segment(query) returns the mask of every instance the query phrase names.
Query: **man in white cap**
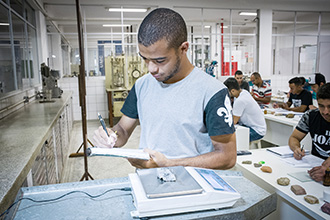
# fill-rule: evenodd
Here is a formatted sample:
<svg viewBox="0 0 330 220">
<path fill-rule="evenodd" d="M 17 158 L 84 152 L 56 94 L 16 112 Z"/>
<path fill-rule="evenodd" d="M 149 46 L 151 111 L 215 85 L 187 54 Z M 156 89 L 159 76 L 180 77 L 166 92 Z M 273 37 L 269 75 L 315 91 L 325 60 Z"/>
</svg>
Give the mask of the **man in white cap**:
<svg viewBox="0 0 330 220">
<path fill-rule="evenodd" d="M 325 76 L 323 74 L 319 73 L 316 73 L 308 77 L 308 83 L 311 87 L 311 88 L 315 94 L 317 93 L 320 87 L 326 83 Z M 309 108 L 312 109 L 318 108 L 318 104 L 316 99 L 314 97 L 313 100 L 313 105 L 310 105 Z"/>
</svg>

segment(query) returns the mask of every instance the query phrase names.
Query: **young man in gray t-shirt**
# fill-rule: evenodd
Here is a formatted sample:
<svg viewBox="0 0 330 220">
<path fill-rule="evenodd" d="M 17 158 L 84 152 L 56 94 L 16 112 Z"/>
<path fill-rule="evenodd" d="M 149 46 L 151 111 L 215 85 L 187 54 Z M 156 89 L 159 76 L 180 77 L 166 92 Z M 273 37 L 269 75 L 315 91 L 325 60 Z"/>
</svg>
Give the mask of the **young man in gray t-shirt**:
<svg viewBox="0 0 330 220">
<path fill-rule="evenodd" d="M 143 21 L 139 28 L 138 39 L 139 53 L 148 67 L 149 73 L 138 79 L 129 94 L 122 109 L 123 115 L 119 122 L 112 129 L 117 131 L 118 137 L 117 142 L 109 144 L 107 136 L 101 126 L 95 133 L 97 146 L 111 146 L 120 147 L 125 144 L 138 122 L 140 122 L 141 134 L 139 148 L 149 153 L 150 160 L 129 159 L 130 164 L 138 168 L 148 168 L 170 166 L 190 166 L 217 169 L 227 169 L 233 167 L 236 162 L 236 143 L 235 130 L 232 119 L 232 112 L 227 88 L 219 81 L 193 66 L 188 59 L 187 54 L 189 46 L 187 39 L 187 29 L 183 18 L 171 9 L 159 8 L 151 12 Z M 109 134 L 114 133 L 109 129 Z"/>
</svg>

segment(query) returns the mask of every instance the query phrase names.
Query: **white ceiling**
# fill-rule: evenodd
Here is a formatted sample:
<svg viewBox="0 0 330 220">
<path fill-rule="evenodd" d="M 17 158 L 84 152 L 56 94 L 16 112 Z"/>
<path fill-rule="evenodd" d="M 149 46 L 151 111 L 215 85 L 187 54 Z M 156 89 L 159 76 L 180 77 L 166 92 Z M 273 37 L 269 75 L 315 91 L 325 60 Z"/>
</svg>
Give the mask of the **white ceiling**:
<svg viewBox="0 0 330 220">
<path fill-rule="evenodd" d="M 188 25 L 201 24 L 202 19 L 205 25 L 219 23 L 222 18 L 224 22 L 229 21 L 230 15 L 227 9 L 234 9 L 231 15 L 237 24 L 242 24 L 248 26 L 255 26 L 255 17 L 245 16 L 239 16 L 237 12 L 245 10 L 256 11 L 256 9 L 282 10 L 321 11 L 330 11 L 330 0 L 239 0 L 235 1 L 229 0 L 123 0 L 119 1 L 101 0 L 80 0 L 82 15 L 85 26 L 85 30 L 92 36 L 93 34 L 110 34 L 111 28 L 102 27 L 103 24 L 121 24 L 121 13 L 117 12 L 109 12 L 105 8 L 114 7 L 123 7 L 150 8 L 146 13 L 123 13 L 123 23 L 133 25 L 133 32 L 135 32 L 142 19 L 152 10 L 158 7 L 170 7 L 179 12 L 184 18 Z M 75 0 L 44 0 L 40 3 L 42 0 L 33 0 L 43 7 L 47 18 L 49 32 L 58 32 L 50 24 L 55 24 L 69 42 L 77 40 L 77 23 L 76 15 Z M 113 28 L 111 32 L 121 32 L 122 28 Z M 202 13 L 200 8 L 203 8 L 203 16 Z M 283 17 L 278 19 L 287 19 Z"/>
</svg>

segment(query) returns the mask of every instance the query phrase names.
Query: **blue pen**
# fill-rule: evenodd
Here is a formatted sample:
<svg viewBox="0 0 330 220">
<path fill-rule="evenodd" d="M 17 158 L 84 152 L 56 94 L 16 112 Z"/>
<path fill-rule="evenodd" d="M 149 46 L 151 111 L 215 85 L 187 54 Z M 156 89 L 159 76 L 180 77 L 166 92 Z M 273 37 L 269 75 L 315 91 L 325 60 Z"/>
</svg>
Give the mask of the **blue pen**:
<svg viewBox="0 0 330 220">
<path fill-rule="evenodd" d="M 99 114 L 101 113 L 98 113 L 98 117 L 101 124 L 108 137 L 109 137 L 109 135 L 107 131 L 105 123 L 101 115 Z"/>
</svg>

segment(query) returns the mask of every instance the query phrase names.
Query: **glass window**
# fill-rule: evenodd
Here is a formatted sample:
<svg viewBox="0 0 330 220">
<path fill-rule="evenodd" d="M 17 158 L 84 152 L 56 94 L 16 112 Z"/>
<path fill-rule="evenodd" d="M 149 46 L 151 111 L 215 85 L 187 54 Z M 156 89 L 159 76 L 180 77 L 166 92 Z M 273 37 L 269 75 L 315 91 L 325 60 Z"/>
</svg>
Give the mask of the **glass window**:
<svg viewBox="0 0 330 220">
<path fill-rule="evenodd" d="M 319 17 L 319 13 L 315 12 L 297 12 L 296 17 L 296 35 L 317 35 L 318 33 L 318 27 Z"/>
<path fill-rule="evenodd" d="M 10 7 L 16 12 L 23 17 L 23 7 L 22 0 L 10 0 Z"/>
<path fill-rule="evenodd" d="M 294 74 L 306 74 L 315 73 L 316 71 L 317 48 L 317 37 L 299 36 L 298 35 L 295 39 L 295 53 L 297 53 L 294 58 L 295 60 L 294 62 L 295 66 L 294 70 Z M 295 65 L 298 64 L 298 66 Z"/>
<path fill-rule="evenodd" d="M 273 50 L 273 74 L 280 74 L 290 75 L 295 74 L 309 74 L 315 72 L 319 72 L 319 64 L 321 60 L 324 60 L 324 54 L 319 51 L 323 48 L 320 48 L 320 34 L 328 35 L 330 31 L 329 28 L 329 13 L 309 12 L 289 12 L 273 11 L 273 40 L 272 44 Z M 321 24 L 319 24 L 320 18 L 321 20 Z M 321 28 L 319 34 L 319 26 Z"/>
<path fill-rule="evenodd" d="M 235 34 L 256 34 L 257 32 L 257 24 L 258 24 L 257 20 L 257 15 L 241 15 L 241 12 L 243 12 L 243 10 L 232 10 L 232 33 Z M 257 14 L 257 11 L 255 10 L 244 10 L 244 12 L 254 13 Z"/>
<path fill-rule="evenodd" d="M 12 13 L 11 17 L 12 17 L 13 38 L 14 42 L 14 47 L 16 70 L 17 81 L 18 89 L 24 88 L 23 87 L 23 79 L 29 79 L 28 70 L 26 59 L 26 47 L 24 27 L 24 22 L 18 17 L 14 14 Z"/>
<path fill-rule="evenodd" d="M 37 49 L 37 43 L 36 30 L 33 28 L 29 26 L 28 27 L 28 36 L 27 55 L 27 60 L 29 63 L 28 67 L 29 67 L 29 72 L 30 85 L 28 86 L 32 86 L 38 84 L 40 81 L 39 67 Z"/>
<path fill-rule="evenodd" d="M 294 33 L 294 26 L 295 12 L 290 12 L 274 11 L 273 14 L 273 34 L 286 34 L 293 35 Z"/>
<path fill-rule="evenodd" d="M 15 90 L 16 85 L 15 85 L 13 64 L 12 57 L 12 51 L 9 32 L 8 10 L 1 5 L 0 6 L 0 40 L 0 92 L 0 96 L 8 92 Z"/>
<path fill-rule="evenodd" d="M 273 59 L 274 65 L 273 69 L 275 74 L 284 75 L 289 75 L 292 73 L 293 55 L 293 37 L 291 36 L 273 36 L 273 54 L 274 58 Z"/>
<path fill-rule="evenodd" d="M 241 11 L 237 10 L 223 9 L 202 9 L 180 8 L 177 10 L 185 19 L 185 15 L 193 13 L 197 19 L 191 20 L 186 20 L 188 28 L 188 40 L 190 43 L 190 47 L 188 52 L 188 56 L 191 62 L 196 66 L 206 71 L 212 70 L 212 75 L 218 76 L 233 75 L 238 68 L 247 74 L 256 70 L 256 63 L 254 57 L 256 54 L 256 40 L 258 21 L 257 23 L 256 15 L 252 16 L 243 16 L 239 15 Z M 256 13 L 256 10 L 247 10 L 247 11 Z M 218 63 L 213 67 L 215 62 Z"/>
<path fill-rule="evenodd" d="M 25 19 L 31 24 L 33 25 L 37 24 L 35 22 L 35 13 L 31 6 L 29 4 L 25 4 L 25 17 L 26 15 Z"/>
</svg>

